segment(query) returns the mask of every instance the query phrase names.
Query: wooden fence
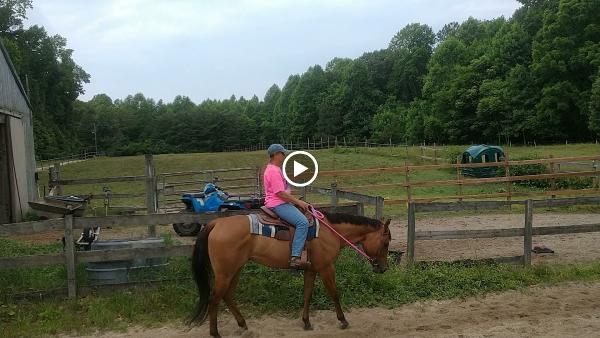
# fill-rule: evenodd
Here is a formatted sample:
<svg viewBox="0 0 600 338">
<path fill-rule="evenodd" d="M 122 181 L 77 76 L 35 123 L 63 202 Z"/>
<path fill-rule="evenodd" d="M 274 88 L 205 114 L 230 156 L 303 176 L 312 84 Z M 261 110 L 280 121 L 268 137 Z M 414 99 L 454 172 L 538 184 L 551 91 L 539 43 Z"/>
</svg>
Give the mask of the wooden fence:
<svg viewBox="0 0 600 338">
<path fill-rule="evenodd" d="M 533 227 L 533 212 L 535 207 L 549 207 L 583 205 L 600 205 L 600 197 L 579 197 L 574 198 L 518 201 L 474 201 L 452 202 L 418 203 L 410 202 L 408 209 L 407 254 L 408 263 L 413 264 L 416 259 L 415 254 L 415 241 L 420 240 L 436 240 L 459 239 L 486 238 L 513 237 L 523 237 L 523 255 L 514 257 L 503 257 L 498 260 L 503 262 L 514 261 L 520 261 L 526 266 L 531 266 L 532 236 L 581 233 L 590 232 L 600 232 L 600 223 L 542 227 Z M 423 212 L 497 210 L 507 208 L 513 205 L 525 205 L 524 228 L 496 229 L 425 231 L 416 231 L 416 212 Z"/>
<path fill-rule="evenodd" d="M 29 234 L 51 230 L 63 230 L 65 239 L 65 249 L 63 253 L 0 258 L 0 269 L 36 267 L 52 265 L 67 265 L 67 276 L 68 296 L 73 299 L 77 294 L 76 267 L 79 263 L 137 259 L 141 258 L 191 256 L 193 249 L 193 245 L 178 245 L 169 247 L 151 248 L 139 248 L 108 250 L 76 251 L 74 244 L 75 230 L 93 227 L 122 227 L 146 225 L 153 229 L 158 225 L 169 225 L 175 223 L 206 223 L 218 217 L 245 214 L 257 211 L 253 210 L 240 210 L 205 214 L 183 213 L 135 215 L 126 216 L 74 217 L 68 214 L 63 218 L 40 221 L 8 224 L 0 225 L 0 236 L 9 235 Z M 352 214 L 362 214 L 362 205 L 356 203 L 350 204 L 339 204 L 335 206 L 336 211 Z M 332 206 L 320 204 L 319 208 L 331 211 Z"/>
<path fill-rule="evenodd" d="M 386 199 L 385 203 L 389 205 L 396 204 L 404 204 L 410 202 L 431 202 L 441 200 L 451 200 L 505 198 L 509 201 L 514 197 L 549 196 L 595 194 L 600 192 L 600 167 L 595 163 L 600 163 L 600 155 L 592 156 L 568 157 L 510 161 L 506 158 L 501 162 L 415 165 L 409 165 L 389 167 L 327 171 L 319 171 L 319 178 L 331 177 L 336 182 L 338 177 L 385 174 L 399 174 L 403 176 L 401 182 L 347 186 L 339 187 L 340 190 L 352 192 L 373 190 L 379 188 L 401 188 L 407 197 L 400 199 Z M 579 189 L 557 189 L 554 180 L 558 178 L 568 178 L 570 177 L 593 177 L 593 188 Z M 552 191 L 514 192 L 511 183 L 531 180 L 547 180 L 551 182 Z M 421 187 L 440 187 L 442 186 L 456 186 L 458 191 L 456 195 L 440 196 L 421 198 L 414 196 L 414 188 Z M 414 181 L 411 175 L 418 171 L 437 170 L 450 170 L 456 170 L 456 179 L 442 180 L 428 180 Z M 465 178 L 462 171 L 466 168 L 483 168 L 486 167 L 504 167 L 504 176 L 484 178 Z M 505 192 L 484 194 L 463 194 L 463 187 L 479 185 L 491 183 L 505 183 Z M 548 165 L 551 169 L 550 173 L 517 176 L 511 175 L 511 167 L 532 164 Z M 560 172 L 554 168 L 557 164 L 575 161 L 590 161 L 595 164 L 591 166 L 589 170 L 579 171 L 566 171 Z"/>
<path fill-rule="evenodd" d="M 201 193 L 205 183 L 215 183 L 227 191 L 232 197 L 261 196 L 262 190 L 260 168 L 256 167 L 249 167 L 222 169 L 157 173 L 152 155 L 145 155 L 145 175 L 74 179 L 62 179 L 61 174 L 61 164 L 56 162 L 49 172 L 49 181 L 50 195 L 63 195 L 65 186 L 72 185 L 105 184 L 123 182 L 145 182 L 145 193 L 116 193 L 109 190 L 79 197 L 104 200 L 105 215 L 109 214 L 110 210 L 118 210 L 131 212 L 149 210 L 154 213 L 160 210 L 172 211 L 179 208 L 173 208 L 174 205 L 181 205 L 180 198 L 182 194 Z M 112 199 L 122 199 L 141 198 L 146 197 L 145 205 L 133 205 L 125 206 L 112 204 Z M 242 176 L 228 177 L 221 177 L 233 173 L 248 173 Z"/>
<path fill-rule="evenodd" d="M 440 148 L 437 147 L 435 143 L 434 143 L 432 147 L 427 146 L 423 144 L 419 147 L 420 153 L 419 159 L 427 161 L 431 161 L 435 164 L 441 163 L 445 160 L 443 157 L 439 157 L 446 151 L 444 149 Z"/>
</svg>

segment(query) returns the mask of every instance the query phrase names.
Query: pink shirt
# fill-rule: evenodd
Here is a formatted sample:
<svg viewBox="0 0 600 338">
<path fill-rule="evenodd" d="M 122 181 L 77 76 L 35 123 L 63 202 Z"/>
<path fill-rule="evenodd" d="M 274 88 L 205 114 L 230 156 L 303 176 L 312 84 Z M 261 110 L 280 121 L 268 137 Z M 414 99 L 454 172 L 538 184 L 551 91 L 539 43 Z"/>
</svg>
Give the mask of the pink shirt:
<svg viewBox="0 0 600 338">
<path fill-rule="evenodd" d="M 286 201 L 278 197 L 277 193 L 284 191 L 291 193 L 289 186 L 285 179 L 283 175 L 282 169 L 278 166 L 273 164 L 268 164 L 264 172 L 263 179 L 264 186 L 265 192 L 265 204 L 268 208 L 272 208 L 282 204 L 287 202 Z"/>
</svg>

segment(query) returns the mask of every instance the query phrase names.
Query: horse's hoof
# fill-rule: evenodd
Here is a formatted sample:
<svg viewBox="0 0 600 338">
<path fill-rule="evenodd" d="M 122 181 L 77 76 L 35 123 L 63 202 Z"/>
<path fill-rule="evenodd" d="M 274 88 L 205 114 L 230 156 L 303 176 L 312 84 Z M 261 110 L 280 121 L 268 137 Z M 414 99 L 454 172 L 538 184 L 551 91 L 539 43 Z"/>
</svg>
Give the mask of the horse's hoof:
<svg viewBox="0 0 600 338">
<path fill-rule="evenodd" d="M 241 329 L 245 331 L 248 330 L 248 327 L 246 323 L 242 324 L 244 325 L 240 325 L 238 324 Z"/>
<path fill-rule="evenodd" d="M 342 321 L 340 321 L 340 327 L 341 329 L 345 329 L 348 328 L 349 324 L 348 321 L 344 320 Z"/>
<path fill-rule="evenodd" d="M 313 328 L 310 322 L 304 322 L 304 330 L 306 331 L 313 330 Z"/>
<path fill-rule="evenodd" d="M 220 334 L 217 332 L 211 332 L 210 335 L 211 333 L 211 337 L 217 338 L 221 338 Z"/>
</svg>

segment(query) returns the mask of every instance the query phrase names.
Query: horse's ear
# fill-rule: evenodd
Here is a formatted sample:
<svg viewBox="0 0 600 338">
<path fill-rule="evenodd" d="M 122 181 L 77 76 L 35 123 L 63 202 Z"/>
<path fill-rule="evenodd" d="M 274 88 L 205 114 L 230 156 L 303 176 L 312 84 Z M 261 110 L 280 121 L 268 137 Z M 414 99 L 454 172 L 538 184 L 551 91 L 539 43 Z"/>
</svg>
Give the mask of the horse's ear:
<svg viewBox="0 0 600 338">
<path fill-rule="evenodd" d="M 390 223 L 391 223 L 391 219 L 387 219 L 385 222 L 385 226 L 388 227 L 389 227 Z"/>
</svg>

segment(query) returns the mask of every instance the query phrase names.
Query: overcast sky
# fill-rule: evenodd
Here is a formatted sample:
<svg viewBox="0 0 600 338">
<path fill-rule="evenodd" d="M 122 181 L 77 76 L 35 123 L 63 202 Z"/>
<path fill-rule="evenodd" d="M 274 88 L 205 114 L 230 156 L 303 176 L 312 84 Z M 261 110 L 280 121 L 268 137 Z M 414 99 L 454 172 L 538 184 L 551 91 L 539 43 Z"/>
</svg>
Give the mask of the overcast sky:
<svg viewBox="0 0 600 338">
<path fill-rule="evenodd" d="M 385 48 L 394 34 L 407 24 L 417 22 L 431 25 L 436 32 L 446 23 L 453 21 L 462 22 L 470 16 L 480 19 L 488 19 L 502 16 L 509 17 L 520 4 L 514 0 L 367 0 L 362 1 L 326 0 L 289 1 L 241 0 L 34 0 L 34 8 L 29 14 L 29 24 L 41 24 L 52 34 L 59 34 L 68 39 L 68 47 L 75 50 L 74 58 L 91 76 L 91 83 L 85 86 L 86 93 L 80 99 L 87 100 L 99 93 L 105 93 L 114 99 L 141 92 L 148 97 L 170 101 L 177 95 L 187 95 L 197 103 L 206 98 L 224 99 L 232 95 L 250 97 L 255 94 L 262 98 L 273 82 L 282 87 L 290 74 L 303 73 L 310 65 L 324 65 L 334 57 L 356 58 L 365 52 Z"/>
</svg>

